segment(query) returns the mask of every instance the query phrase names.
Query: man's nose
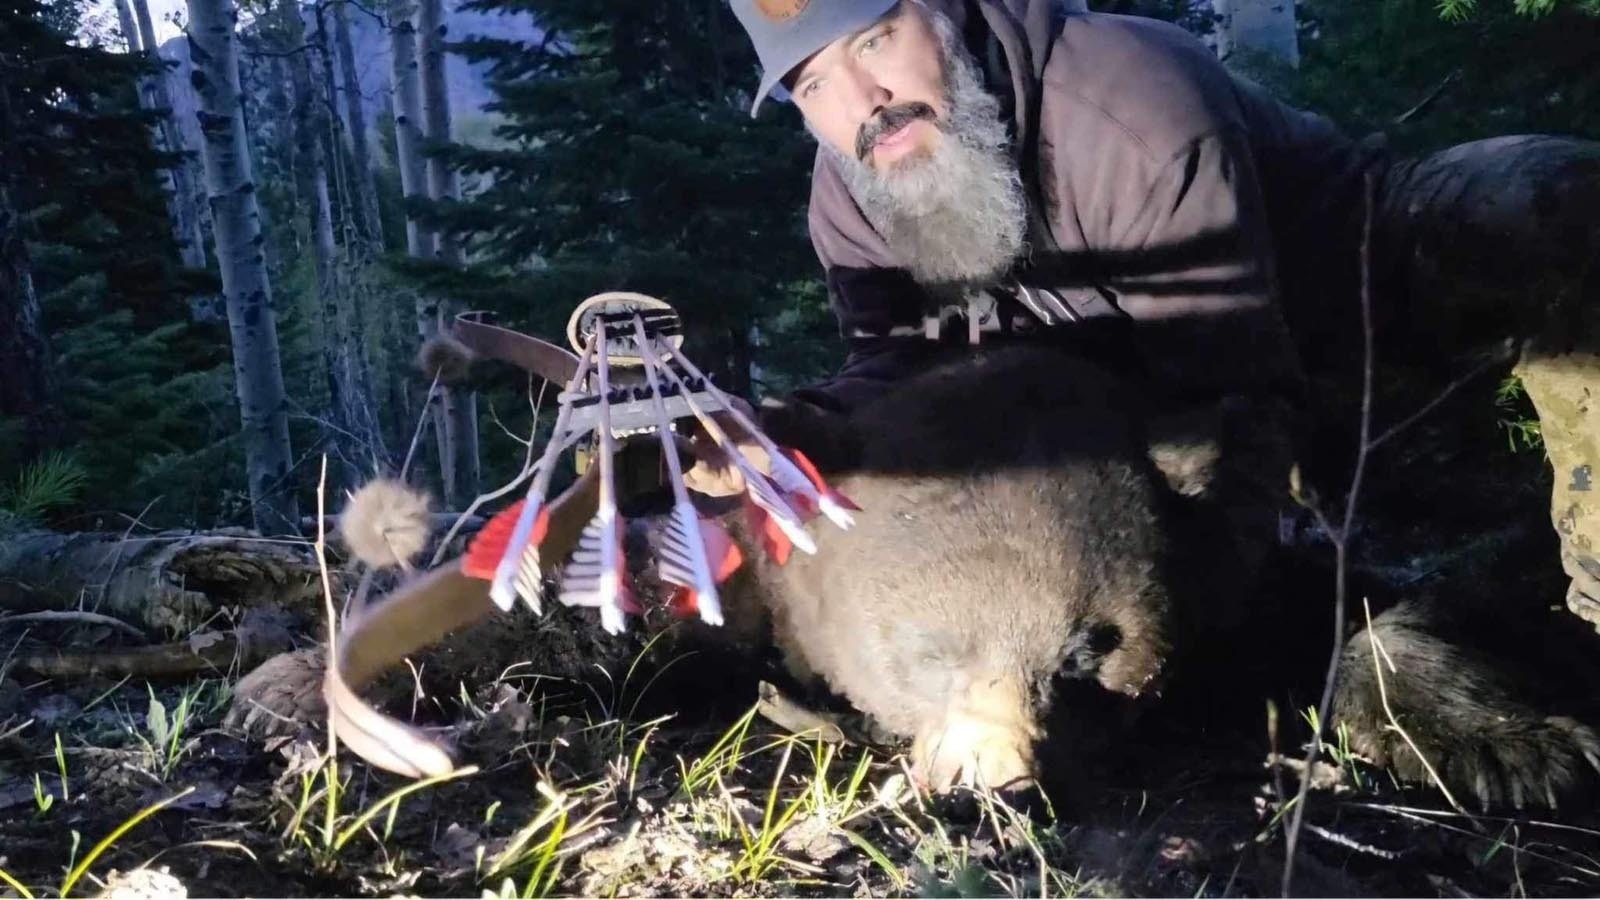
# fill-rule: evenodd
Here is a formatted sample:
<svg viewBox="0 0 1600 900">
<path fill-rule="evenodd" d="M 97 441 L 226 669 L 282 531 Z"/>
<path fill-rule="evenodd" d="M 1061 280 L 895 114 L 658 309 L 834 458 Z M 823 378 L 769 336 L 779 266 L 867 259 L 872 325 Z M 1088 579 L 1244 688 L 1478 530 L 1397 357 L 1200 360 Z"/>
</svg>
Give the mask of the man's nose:
<svg viewBox="0 0 1600 900">
<path fill-rule="evenodd" d="M 847 108 L 853 119 L 859 122 L 864 122 L 890 103 L 892 95 L 870 72 L 859 66 L 850 66 L 845 81 L 845 88 Z"/>
</svg>

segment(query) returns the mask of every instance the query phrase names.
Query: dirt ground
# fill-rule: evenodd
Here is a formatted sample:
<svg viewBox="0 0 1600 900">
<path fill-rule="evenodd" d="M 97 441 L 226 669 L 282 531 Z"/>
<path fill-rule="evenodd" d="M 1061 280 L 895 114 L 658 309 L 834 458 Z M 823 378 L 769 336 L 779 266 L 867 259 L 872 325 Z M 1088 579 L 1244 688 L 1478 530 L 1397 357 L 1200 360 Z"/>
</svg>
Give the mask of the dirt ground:
<svg viewBox="0 0 1600 900">
<path fill-rule="evenodd" d="M 1294 793 L 1299 762 L 1274 767 L 1274 748 L 1301 756 L 1316 684 L 1282 697 L 1243 683 L 1224 701 L 1176 694 L 1115 747 L 1072 772 L 1077 789 L 1053 810 L 1018 811 L 1001 798 L 970 793 L 934 800 L 914 793 L 895 747 L 826 744 L 787 734 L 754 713 L 758 681 L 777 677 L 772 660 L 730 656 L 686 640 L 650 648 L 602 637 L 583 615 L 562 613 L 527 636 L 565 634 L 562 653 L 602 657 L 525 665 L 432 687 L 424 699 L 402 689 L 388 707 L 433 723 L 470 722 L 463 744 L 480 770 L 418 788 L 341 753 L 332 794 L 321 732 L 262 745 L 221 726 L 236 672 L 176 684 L 107 679 L 39 679 L 19 671 L 0 678 L 0 896 L 87 894 L 190 896 L 841 896 L 1278 895 L 1285 857 L 1279 791 Z M 1368 495 L 1355 579 L 1376 600 L 1420 592 L 1503 601 L 1508 615 L 1556 615 L 1563 590 L 1546 508 L 1549 474 L 1538 451 L 1512 450 L 1502 419 L 1516 419 L 1516 407 L 1494 407 L 1491 384 L 1463 396 L 1384 459 Z M 1600 822 L 1590 808 L 1505 816 L 1454 812 L 1436 790 L 1401 791 L 1326 735 L 1296 860 L 1295 893 L 1310 896 L 1592 896 L 1600 893 Z M 1285 586 L 1324 614 L 1333 592 L 1328 545 L 1311 537 L 1288 555 Z M 81 625 L 3 634 L 4 648 L 117 639 Z M 1325 660 L 1331 633 L 1309 659 L 1313 671 Z M 164 807 L 122 828 L 156 803 Z"/>
</svg>

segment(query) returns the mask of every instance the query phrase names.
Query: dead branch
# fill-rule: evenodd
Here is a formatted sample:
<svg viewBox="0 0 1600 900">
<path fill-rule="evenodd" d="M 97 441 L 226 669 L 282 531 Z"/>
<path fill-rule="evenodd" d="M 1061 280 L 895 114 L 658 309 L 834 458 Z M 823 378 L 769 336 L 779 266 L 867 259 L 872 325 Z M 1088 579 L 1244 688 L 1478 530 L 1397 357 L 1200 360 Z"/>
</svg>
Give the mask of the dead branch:
<svg viewBox="0 0 1600 900">
<path fill-rule="evenodd" d="M 283 648 L 252 639 L 238 632 L 211 632 L 199 634 L 187 640 L 134 648 L 52 650 L 17 656 L 15 663 L 17 668 L 50 677 L 77 678 L 93 676 L 131 676 L 145 678 L 183 677 L 204 674 L 226 675 L 247 669 Z"/>
<path fill-rule="evenodd" d="M 0 627 L 22 623 L 40 622 L 97 625 L 120 630 L 136 638 L 143 640 L 146 636 L 141 630 L 119 619 L 95 613 L 76 611 L 42 611 L 31 613 L 7 616 L 0 615 Z"/>
</svg>

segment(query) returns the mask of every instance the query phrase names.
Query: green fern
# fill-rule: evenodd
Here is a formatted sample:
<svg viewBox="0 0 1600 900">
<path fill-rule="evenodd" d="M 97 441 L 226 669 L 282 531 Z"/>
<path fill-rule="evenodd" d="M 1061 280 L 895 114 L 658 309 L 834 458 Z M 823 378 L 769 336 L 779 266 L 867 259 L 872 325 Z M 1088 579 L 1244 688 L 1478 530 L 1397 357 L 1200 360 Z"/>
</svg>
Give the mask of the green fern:
<svg viewBox="0 0 1600 900">
<path fill-rule="evenodd" d="M 75 457 L 65 453 L 55 452 L 29 463 L 23 467 L 14 484 L 0 486 L 0 506 L 14 518 L 34 521 L 49 512 L 76 502 L 88 480 L 88 473 Z"/>
</svg>

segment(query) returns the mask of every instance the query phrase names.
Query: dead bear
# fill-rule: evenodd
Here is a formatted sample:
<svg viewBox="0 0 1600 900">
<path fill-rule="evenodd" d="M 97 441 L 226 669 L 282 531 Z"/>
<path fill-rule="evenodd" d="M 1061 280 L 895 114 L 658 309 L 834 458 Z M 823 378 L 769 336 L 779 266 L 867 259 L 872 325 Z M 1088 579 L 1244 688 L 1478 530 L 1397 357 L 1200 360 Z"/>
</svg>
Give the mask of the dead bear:
<svg viewBox="0 0 1600 900">
<path fill-rule="evenodd" d="M 915 772 L 934 788 L 961 782 L 1008 788 L 1035 781 L 1073 743 L 1101 735 L 1102 724 L 1084 705 L 1083 684 L 1147 710 L 1167 679 L 1206 678 L 1200 645 L 1227 647 L 1228 636 L 1210 632 L 1226 583 L 1214 578 L 1222 545 L 1180 509 L 1181 501 L 1152 463 L 1134 397 L 1105 368 L 1055 349 L 1016 346 L 967 354 L 903 383 L 819 435 L 782 435 L 826 461 L 832 484 L 863 507 L 853 530 L 814 529 L 818 553 L 795 556 L 782 568 L 757 552 L 755 586 L 773 619 L 774 636 L 793 672 L 817 676 L 888 730 L 910 740 Z M 1600 741 L 1589 725 L 1543 708 L 1536 682 L 1498 653 L 1471 646 L 1418 603 L 1401 603 L 1378 617 L 1373 626 L 1394 666 L 1385 677 L 1389 702 L 1449 786 L 1489 804 L 1551 804 L 1592 786 L 1600 769 Z M 1414 782 L 1423 776 L 1414 754 L 1387 724 L 1373 670 L 1368 635 L 1350 637 L 1334 706 L 1356 749 Z M 1327 605 L 1320 588 L 1315 597 L 1277 598 L 1286 603 Z"/>
</svg>

